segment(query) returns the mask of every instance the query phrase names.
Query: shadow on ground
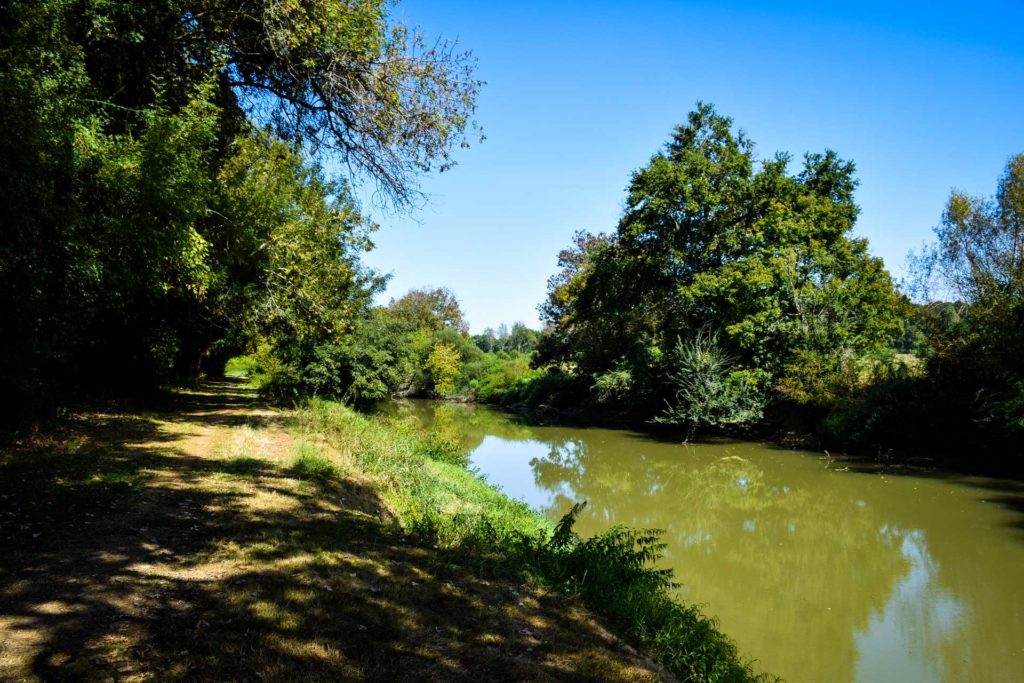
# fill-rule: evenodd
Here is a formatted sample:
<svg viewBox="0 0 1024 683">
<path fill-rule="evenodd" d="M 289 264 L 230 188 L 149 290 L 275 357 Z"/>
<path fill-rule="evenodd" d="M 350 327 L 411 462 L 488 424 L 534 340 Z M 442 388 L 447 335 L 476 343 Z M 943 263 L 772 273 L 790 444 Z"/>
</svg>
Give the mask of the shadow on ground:
<svg viewBox="0 0 1024 683">
<path fill-rule="evenodd" d="M 212 444 L 231 427 L 285 431 L 287 414 L 252 409 L 253 400 L 238 383 L 224 382 L 178 396 L 169 411 L 145 415 L 92 415 L 73 420 L 55 434 L 0 452 L 0 657 L 0 680 L 472 680 L 632 680 L 658 677 L 649 664 L 605 632 L 577 604 L 468 568 L 474 558 L 442 551 L 403 535 L 390 523 L 373 489 L 351 478 L 321 486 L 302 481 L 291 469 L 260 458 L 218 458 Z"/>
</svg>

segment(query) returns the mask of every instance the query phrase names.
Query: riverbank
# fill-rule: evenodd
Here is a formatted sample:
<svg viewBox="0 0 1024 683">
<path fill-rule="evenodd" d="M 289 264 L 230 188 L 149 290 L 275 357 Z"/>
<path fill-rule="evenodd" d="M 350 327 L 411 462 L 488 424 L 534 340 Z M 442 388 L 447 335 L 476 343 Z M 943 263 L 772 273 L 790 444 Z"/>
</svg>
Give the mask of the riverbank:
<svg viewBox="0 0 1024 683">
<path fill-rule="evenodd" d="M 626 591 L 606 591 L 592 561 L 631 556 L 637 547 L 580 541 L 565 531 L 551 544 L 549 524 L 471 475 L 441 440 L 359 415 L 340 406 L 315 402 L 308 410 L 282 411 L 260 405 L 240 382 L 220 382 L 195 392 L 177 392 L 168 407 L 148 412 L 96 412 L 72 416 L 52 432 L 25 440 L 0 453 L 0 537 L 6 551 L 0 562 L 0 678 L 7 680 L 145 680 L 158 670 L 165 680 L 419 679 L 426 680 L 511 679 L 671 680 L 671 674 L 609 632 L 609 625 L 662 659 L 681 679 L 742 680 L 753 678 L 726 639 L 695 611 L 668 603 L 654 575 L 611 565 L 605 579 L 637 578 Z M 628 621 L 645 609 L 676 630 L 645 631 Z M 594 606 L 599 595 L 611 596 L 600 617 Z"/>
<path fill-rule="evenodd" d="M 596 404 L 584 392 L 568 391 L 563 395 L 533 380 L 509 388 L 503 393 L 494 393 L 484 400 L 471 395 L 434 399 L 464 403 L 473 403 L 521 415 L 540 424 L 578 426 L 631 430 L 662 438 L 697 442 L 725 438 L 770 443 L 782 448 L 818 452 L 865 471 L 925 473 L 940 472 L 960 475 L 1020 479 L 1024 474 L 1021 462 L 1010 453 L 1003 457 L 976 458 L 961 446 L 968 438 L 959 433 L 945 445 L 932 442 L 916 445 L 867 442 L 860 443 L 837 438 L 821 429 L 824 415 L 796 406 L 778 407 L 761 423 L 738 430 L 704 430 L 691 437 L 684 427 L 661 424 L 613 410 Z"/>
</svg>

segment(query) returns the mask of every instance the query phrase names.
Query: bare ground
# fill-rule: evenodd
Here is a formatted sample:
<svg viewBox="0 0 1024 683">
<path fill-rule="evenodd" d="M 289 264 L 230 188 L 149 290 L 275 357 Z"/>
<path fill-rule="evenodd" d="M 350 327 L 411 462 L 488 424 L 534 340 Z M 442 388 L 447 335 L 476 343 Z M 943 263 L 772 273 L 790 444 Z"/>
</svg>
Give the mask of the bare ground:
<svg viewBox="0 0 1024 683">
<path fill-rule="evenodd" d="M 608 633 L 591 614 L 574 601 L 469 570 L 472 558 L 403 536 L 368 481 L 353 473 L 326 485 L 305 481 L 289 467 L 296 451 L 288 413 L 261 406 L 240 383 L 227 381 L 177 394 L 172 405 L 158 413 L 92 413 L 75 416 L 53 433 L 35 437 L 0 453 L 0 680 L 255 680 L 666 680 L 654 665 Z"/>
</svg>

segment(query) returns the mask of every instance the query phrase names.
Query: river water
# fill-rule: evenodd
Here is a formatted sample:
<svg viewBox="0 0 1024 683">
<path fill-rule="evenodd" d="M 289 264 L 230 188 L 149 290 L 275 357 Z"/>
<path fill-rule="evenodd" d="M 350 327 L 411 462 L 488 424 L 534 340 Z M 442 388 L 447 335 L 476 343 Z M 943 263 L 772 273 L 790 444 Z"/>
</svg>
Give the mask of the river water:
<svg viewBox="0 0 1024 683">
<path fill-rule="evenodd" d="M 764 444 L 737 442 L 684 445 L 625 430 L 531 425 L 514 416 L 483 407 L 403 400 L 388 410 L 459 440 L 474 467 L 491 482 L 555 521 L 577 501 L 588 501 L 576 529 L 586 536 L 616 525 L 663 529 L 668 548 L 662 566 L 673 568 L 684 600 L 704 606 L 758 668 L 795 682 L 1024 681 L 1024 482 L 942 475 L 920 476 L 862 471 L 821 454 L 791 451 Z"/>
</svg>

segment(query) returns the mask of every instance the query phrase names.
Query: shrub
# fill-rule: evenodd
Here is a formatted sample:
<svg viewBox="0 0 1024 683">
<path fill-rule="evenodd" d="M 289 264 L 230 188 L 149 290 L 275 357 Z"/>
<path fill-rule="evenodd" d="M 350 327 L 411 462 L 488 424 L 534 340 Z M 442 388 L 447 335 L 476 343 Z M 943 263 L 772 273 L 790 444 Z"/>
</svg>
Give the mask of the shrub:
<svg viewBox="0 0 1024 683">
<path fill-rule="evenodd" d="M 753 372 L 733 369 L 732 360 L 719 349 L 715 335 L 701 333 L 688 341 L 678 340 L 671 359 L 676 371 L 670 377 L 675 390 L 674 399 L 662 415 L 655 418 L 656 422 L 686 426 L 691 437 L 696 429 L 703 427 L 743 426 L 757 421 L 762 417 L 766 399 L 757 382 L 758 376 Z"/>
<path fill-rule="evenodd" d="M 225 365 L 224 370 L 225 375 L 231 377 L 247 377 L 253 374 L 257 368 L 257 362 L 254 356 L 250 355 L 236 356 L 229 359 Z"/>
</svg>

